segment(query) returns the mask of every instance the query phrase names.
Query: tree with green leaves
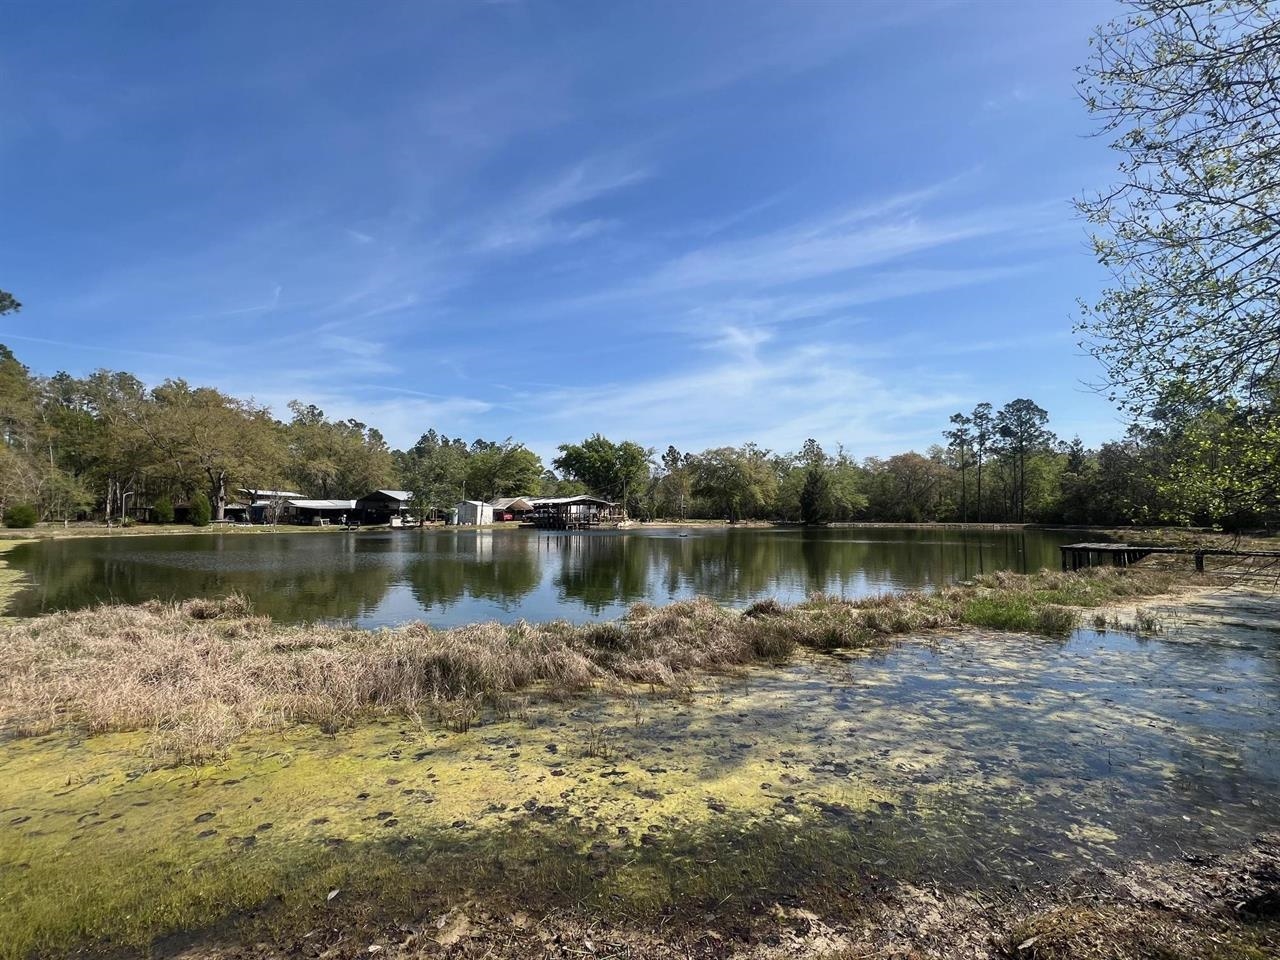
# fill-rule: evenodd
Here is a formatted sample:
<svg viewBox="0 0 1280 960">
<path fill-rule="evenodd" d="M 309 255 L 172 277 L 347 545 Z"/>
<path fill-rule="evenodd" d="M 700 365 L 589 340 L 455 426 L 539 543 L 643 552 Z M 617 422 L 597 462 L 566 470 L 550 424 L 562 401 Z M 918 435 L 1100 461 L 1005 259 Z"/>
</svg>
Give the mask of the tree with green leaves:
<svg viewBox="0 0 1280 960">
<path fill-rule="evenodd" d="M 37 389 L 35 381 L 27 367 L 19 361 L 7 346 L 0 344 L 0 439 L 9 446 L 29 451 L 32 445 L 34 424 L 37 418 Z"/>
<path fill-rule="evenodd" d="M 480 447 L 474 445 L 466 465 L 465 482 L 468 497 L 488 501 L 501 497 L 531 495 L 540 488 L 544 468 L 540 457 L 523 445 L 509 438 L 501 443 L 486 443 Z"/>
<path fill-rule="evenodd" d="M 65 384 L 64 404 L 76 413 L 65 421 L 73 430 L 61 432 L 61 446 L 75 462 L 79 463 L 93 490 L 100 491 L 97 498 L 109 522 L 114 517 L 123 517 L 130 502 L 134 502 L 148 480 L 168 493 L 190 493 L 189 481 L 170 468 L 146 428 L 152 408 L 152 400 L 139 378 L 127 373 L 100 370 L 73 384 Z"/>
<path fill-rule="evenodd" d="M 1265 0 L 1135 0 L 1126 17 L 1100 27 L 1092 41 L 1093 58 L 1081 71 L 1081 94 L 1121 157 L 1118 182 L 1098 195 L 1078 200 L 1078 207 L 1096 228 L 1094 245 L 1099 262 L 1110 270 L 1114 281 L 1098 303 L 1086 309 L 1081 326 L 1088 347 L 1103 364 L 1112 396 L 1138 415 L 1160 402 L 1164 388 L 1175 380 L 1212 399 L 1233 397 L 1247 407 L 1280 369 L 1280 150 L 1280 6 Z"/>
<path fill-rule="evenodd" d="M 158 454 L 175 475 L 193 486 L 203 483 L 214 519 L 222 521 L 233 485 L 255 489 L 273 486 L 281 475 L 286 452 L 278 426 L 266 409 L 207 387 L 192 387 L 182 380 L 168 380 L 151 392 L 151 403 L 140 425 Z"/>
<path fill-rule="evenodd" d="M 581 481 L 595 494 L 623 503 L 628 511 L 639 508 L 650 478 L 653 450 L 631 441 L 615 443 L 598 433 L 577 444 L 565 444 L 558 447 L 560 455 L 551 462 L 554 468 L 570 478 Z"/>
<path fill-rule="evenodd" d="M 686 519 L 689 501 L 692 493 L 691 484 L 691 458 L 689 454 L 683 454 L 673 445 L 669 445 L 661 458 L 660 464 L 662 473 L 659 482 L 659 495 L 662 506 L 668 516 L 674 515 L 681 520 Z"/>
<path fill-rule="evenodd" d="M 1109 394 L 1135 417 L 1139 432 L 1148 431 L 1144 448 L 1163 451 L 1157 476 L 1161 511 L 1184 520 L 1211 518 L 1234 524 L 1277 516 L 1273 463 L 1280 457 L 1280 416 L 1274 389 L 1280 377 L 1280 177 L 1280 124 L 1280 6 L 1266 0 L 1144 0 L 1130 3 L 1129 16 L 1098 28 L 1091 61 L 1081 70 L 1082 97 L 1121 157 L 1116 184 L 1077 203 L 1081 212 L 1095 227 L 1094 248 L 1114 279 L 1097 304 L 1085 307 L 1080 326 L 1086 345 L 1102 363 Z"/>
<path fill-rule="evenodd" d="M 976 473 L 976 521 L 982 523 L 983 499 L 983 469 L 992 443 L 996 436 L 992 403 L 983 402 L 976 405 L 969 418 L 972 435 L 971 441 Z"/>
<path fill-rule="evenodd" d="M 564 497 L 585 495 L 590 492 L 585 484 L 578 480 L 571 478 L 559 476 L 552 469 L 545 469 L 537 490 L 537 495 L 544 497 Z"/>
<path fill-rule="evenodd" d="M 841 445 L 834 456 L 828 458 L 828 471 L 831 488 L 833 520 L 843 522 L 854 520 L 867 506 L 868 498 L 865 492 L 865 474 L 857 462 Z"/>
<path fill-rule="evenodd" d="M 825 525 L 834 519 L 834 500 L 827 455 L 818 442 L 810 437 L 803 446 L 799 458 L 799 463 L 804 472 L 804 480 L 799 499 L 801 521 L 806 525 Z"/>
<path fill-rule="evenodd" d="M 1052 432 L 1047 429 L 1048 413 L 1029 399 L 1020 398 L 1009 402 L 1002 407 L 995 417 L 995 427 L 1002 451 L 1009 459 L 1012 472 L 1012 489 L 1018 522 L 1025 522 L 1027 493 L 1027 464 L 1031 456 L 1047 447 L 1054 439 Z"/>
<path fill-rule="evenodd" d="M 342 421 L 329 420 L 320 408 L 295 400 L 288 405 L 293 419 L 285 426 L 285 437 L 288 449 L 286 476 L 290 484 L 321 498 L 357 498 L 372 490 L 389 487 L 395 475 L 395 462 L 379 430 L 354 419 Z"/>
<path fill-rule="evenodd" d="M 175 512 L 173 502 L 168 498 L 163 496 L 156 499 L 153 504 L 152 515 L 154 522 L 161 524 L 169 524 L 173 522 L 175 517 Z"/>
<path fill-rule="evenodd" d="M 28 503 L 19 503 L 6 507 L 3 514 L 5 526 L 17 529 L 34 527 L 38 519 L 38 513 L 35 507 Z"/>
<path fill-rule="evenodd" d="M 968 454 L 974 442 L 973 418 L 962 413 L 955 413 L 950 417 L 951 429 L 944 432 L 949 448 L 957 457 L 961 483 L 961 522 L 968 522 L 967 482 L 966 473 L 968 466 Z"/>
<path fill-rule="evenodd" d="M 12 294 L 4 290 L 0 290 L 0 316 L 19 311 L 22 305 Z"/>
<path fill-rule="evenodd" d="M 877 519 L 906 522 L 920 522 L 936 519 L 939 493 L 947 473 L 947 468 L 937 460 L 913 451 L 884 459 L 870 458 L 865 462 L 869 477 L 869 506 L 873 517 Z"/>
<path fill-rule="evenodd" d="M 415 509 L 423 520 L 450 507 L 464 497 L 469 450 L 465 441 L 438 434 L 435 429 L 429 429 L 411 448 L 396 455 L 401 485 L 412 493 Z"/>
<path fill-rule="evenodd" d="M 692 466 L 694 495 L 705 500 L 715 515 L 732 521 L 760 518 L 775 499 L 778 485 L 776 472 L 771 465 L 769 451 L 749 442 L 740 448 L 724 447 L 706 450 L 695 457 Z"/>
<path fill-rule="evenodd" d="M 805 469 L 805 480 L 800 497 L 800 509 L 802 522 L 806 525 L 824 525 L 832 521 L 834 514 L 834 502 L 830 475 L 824 465 L 814 465 Z"/>
<path fill-rule="evenodd" d="M 1171 386 L 1168 402 L 1154 407 L 1143 436 L 1147 450 L 1157 452 L 1159 468 L 1152 477 L 1166 520 L 1200 525 L 1216 523 L 1234 531 L 1263 524 L 1280 516 L 1280 396 L 1273 392 L 1247 404 L 1238 398 L 1212 399 L 1196 394 L 1190 386 Z"/>
<path fill-rule="evenodd" d="M 189 515 L 192 526 L 201 527 L 209 526 L 213 517 L 213 509 L 209 499 L 203 492 L 197 492 L 191 499 Z"/>
</svg>

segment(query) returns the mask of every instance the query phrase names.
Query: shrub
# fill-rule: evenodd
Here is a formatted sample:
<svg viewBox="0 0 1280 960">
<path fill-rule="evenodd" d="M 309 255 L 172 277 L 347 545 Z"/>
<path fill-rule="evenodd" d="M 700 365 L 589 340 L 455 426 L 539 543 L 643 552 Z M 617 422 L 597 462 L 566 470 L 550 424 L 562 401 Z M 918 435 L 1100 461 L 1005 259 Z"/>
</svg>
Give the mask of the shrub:
<svg viewBox="0 0 1280 960">
<path fill-rule="evenodd" d="M 38 519 L 37 511 L 32 505 L 25 503 L 19 503 L 8 507 L 4 514 L 4 524 L 10 528 L 29 528 L 34 526 Z"/>
<path fill-rule="evenodd" d="M 1078 625 L 1079 619 L 1077 612 L 1068 607 L 1053 605 L 1048 605 L 1037 609 L 1035 623 L 1035 632 L 1047 636 L 1056 636 L 1070 633 Z"/>
<path fill-rule="evenodd" d="M 192 525 L 198 527 L 208 526 L 212 518 L 212 509 L 208 497 L 201 493 L 192 497 L 190 515 Z"/>
<path fill-rule="evenodd" d="M 975 597 L 966 603 L 962 613 L 962 621 L 969 625 L 1016 632 L 1031 632 L 1035 626 L 1035 613 L 1026 594 L 1010 593 L 1002 595 L 991 595 Z"/>
<path fill-rule="evenodd" d="M 172 501 L 163 497 L 156 500 L 153 506 L 153 518 L 156 523 L 166 524 L 174 522 L 175 513 Z"/>
<path fill-rule="evenodd" d="M 770 616 L 777 616 L 785 613 L 786 609 L 776 598 L 768 597 L 754 602 L 745 609 L 742 616 L 747 619 Z"/>
</svg>

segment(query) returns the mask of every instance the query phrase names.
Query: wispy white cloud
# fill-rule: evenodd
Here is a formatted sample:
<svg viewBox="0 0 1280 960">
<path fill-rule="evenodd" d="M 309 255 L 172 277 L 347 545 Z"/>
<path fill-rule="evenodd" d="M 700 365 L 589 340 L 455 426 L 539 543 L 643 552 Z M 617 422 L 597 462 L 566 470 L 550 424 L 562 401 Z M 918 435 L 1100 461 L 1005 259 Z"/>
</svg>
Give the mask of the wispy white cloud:
<svg viewBox="0 0 1280 960">
<path fill-rule="evenodd" d="M 51 346 L 61 349 L 68 349 L 93 353 L 172 361 L 187 361 L 189 357 L 178 354 L 115 346 L 87 341 L 76 342 L 56 339 L 37 337 L 12 332 L 0 331 L 0 342 L 13 341 Z"/>
<path fill-rule="evenodd" d="M 778 450 L 794 449 L 810 435 L 826 444 L 849 443 L 861 455 L 901 449 L 904 444 L 932 442 L 938 417 L 962 402 L 964 384 L 956 377 L 902 386 L 871 374 L 855 347 L 834 351 L 824 344 L 785 345 L 762 332 L 726 328 L 692 368 L 676 374 L 658 374 L 629 381 L 533 393 L 519 399 L 528 421 L 545 431 L 534 443 L 548 452 L 565 439 L 599 430 L 656 445 L 674 443 L 685 450 L 750 440 Z"/>
<path fill-rule="evenodd" d="M 598 217 L 577 218 L 566 215 L 590 202 L 646 179 L 650 174 L 645 167 L 615 160 L 593 159 L 575 164 L 551 180 L 518 196 L 480 224 L 472 249 L 484 252 L 515 252 L 549 244 L 575 242 L 597 234 L 611 225 L 611 220 Z"/>
<path fill-rule="evenodd" d="M 886 207 L 874 211 L 858 210 L 744 240 L 705 246 L 678 258 L 656 271 L 645 284 L 646 289 L 668 291 L 719 286 L 767 288 L 873 267 L 938 248 L 1015 230 L 1027 224 L 1030 211 L 1026 208 L 989 209 L 964 214 L 929 217 L 911 210 Z"/>
<path fill-rule="evenodd" d="M 398 368 L 385 359 L 387 347 L 386 343 L 367 336 L 348 336 L 335 333 L 324 333 L 314 339 L 314 348 L 325 352 L 318 358 L 319 362 L 337 364 L 348 377 L 353 373 L 367 374 L 396 372 Z"/>
<path fill-rule="evenodd" d="M 1017 265 L 960 269 L 892 269 L 859 276 L 839 285 L 837 289 L 820 292 L 768 292 L 753 296 L 713 298 L 687 312 L 688 326 L 695 328 L 708 324 L 729 323 L 774 326 L 805 321 L 815 321 L 837 317 L 845 321 L 869 322 L 874 316 L 854 310 L 893 300 L 1015 278 L 1040 267 L 1037 262 Z"/>
</svg>

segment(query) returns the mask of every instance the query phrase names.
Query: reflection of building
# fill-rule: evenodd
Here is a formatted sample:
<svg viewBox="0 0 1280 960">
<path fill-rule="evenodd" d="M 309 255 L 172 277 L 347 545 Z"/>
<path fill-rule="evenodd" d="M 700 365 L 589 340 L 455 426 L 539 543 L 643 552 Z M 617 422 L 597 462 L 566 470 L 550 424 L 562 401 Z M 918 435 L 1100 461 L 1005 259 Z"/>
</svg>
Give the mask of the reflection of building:
<svg viewBox="0 0 1280 960">
<path fill-rule="evenodd" d="M 495 523 L 510 520 L 520 522 L 531 519 L 537 499 L 520 497 L 498 498 L 491 503 Z"/>
<path fill-rule="evenodd" d="M 553 529 L 579 529 L 614 524 L 622 520 L 624 515 L 619 504 L 589 495 L 558 498 L 539 498 L 532 500 L 534 510 L 532 518 L 536 527 Z"/>
<path fill-rule="evenodd" d="M 462 501 L 455 505 L 456 518 L 455 523 L 459 525 L 477 525 L 493 523 L 494 509 L 490 504 L 479 501 Z"/>
<path fill-rule="evenodd" d="M 376 490 L 360 498 L 355 504 L 356 512 L 363 524 L 398 524 L 408 514 L 413 496 L 411 492 L 400 490 Z"/>
</svg>

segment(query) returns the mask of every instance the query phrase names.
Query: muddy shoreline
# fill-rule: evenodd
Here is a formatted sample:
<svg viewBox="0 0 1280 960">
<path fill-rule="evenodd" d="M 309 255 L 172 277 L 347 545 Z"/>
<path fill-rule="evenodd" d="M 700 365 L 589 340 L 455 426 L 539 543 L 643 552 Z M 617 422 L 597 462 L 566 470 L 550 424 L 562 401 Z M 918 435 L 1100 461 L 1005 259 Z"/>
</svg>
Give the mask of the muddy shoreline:
<svg viewBox="0 0 1280 960">
<path fill-rule="evenodd" d="M 244 945 L 208 943 L 197 946 L 169 943 L 161 954 L 183 960 L 276 960 L 283 957 L 350 958 L 365 956 L 568 960 L 585 956 L 663 960 L 777 960 L 800 957 L 836 960 L 873 957 L 954 960 L 1074 960 L 1158 957 L 1168 960 L 1259 960 L 1280 955 L 1280 833 L 1259 836 L 1235 852 L 1212 858 L 1188 857 L 1174 863 L 1133 865 L 1127 870 L 1080 871 L 1055 886 L 999 892 L 904 884 L 872 878 L 854 899 L 835 894 L 823 904 L 758 903 L 754 915 L 725 922 L 708 917 L 706 923 L 610 924 L 570 911 L 530 914 L 517 905 L 474 902 L 459 903 L 413 922 L 379 926 L 319 919 L 302 937 Z"/>
</svg>

